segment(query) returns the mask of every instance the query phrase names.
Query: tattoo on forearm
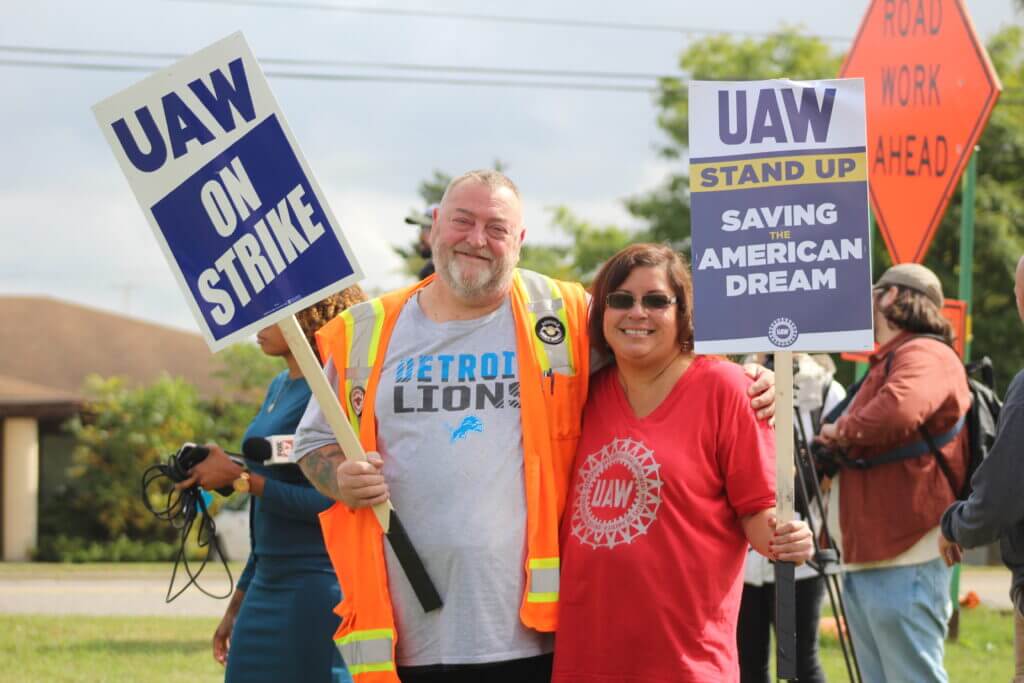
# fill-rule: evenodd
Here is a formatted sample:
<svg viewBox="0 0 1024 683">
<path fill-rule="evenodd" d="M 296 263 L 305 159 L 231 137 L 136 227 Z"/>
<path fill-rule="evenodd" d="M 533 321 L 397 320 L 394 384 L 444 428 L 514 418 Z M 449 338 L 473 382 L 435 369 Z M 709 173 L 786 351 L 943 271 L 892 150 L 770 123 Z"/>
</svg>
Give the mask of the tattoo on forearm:
<svg viewBox="0 0 1024 683">
<path fill-rule="evenodd" d="M 344 458 L 341 448 L 336 444 L 330 444 L 310 452 L 299 460 L 300 468 L 313 486 L 324 495 L 335 500 L 340 500 L 336 473 L 337 467 Z"/>
</svg>

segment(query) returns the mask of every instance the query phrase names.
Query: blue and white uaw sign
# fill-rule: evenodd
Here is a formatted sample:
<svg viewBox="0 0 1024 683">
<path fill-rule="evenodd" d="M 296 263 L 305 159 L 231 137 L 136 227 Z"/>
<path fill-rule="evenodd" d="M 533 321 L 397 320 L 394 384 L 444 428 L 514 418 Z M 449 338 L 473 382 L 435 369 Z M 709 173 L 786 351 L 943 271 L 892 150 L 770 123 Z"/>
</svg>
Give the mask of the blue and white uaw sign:
<svg viewBox="0 0 1024 683">
<path fill-rule="evenodd" d="M 864 92 L 862 79 L 814 81 L 691 82 L 689 86 L 689 139 L 694 293 L 695 345 L 697 353 L 867 350 L 873 346 Z"/>
<path fill-rule="evenodd" d="M 236 33 L 94 106 L 95 116 L 149 221 L 209 345 L 216 351 L 361 279 L 362 273 L 272 94 L 262 72 L 241 33 Z"/>
</svg>

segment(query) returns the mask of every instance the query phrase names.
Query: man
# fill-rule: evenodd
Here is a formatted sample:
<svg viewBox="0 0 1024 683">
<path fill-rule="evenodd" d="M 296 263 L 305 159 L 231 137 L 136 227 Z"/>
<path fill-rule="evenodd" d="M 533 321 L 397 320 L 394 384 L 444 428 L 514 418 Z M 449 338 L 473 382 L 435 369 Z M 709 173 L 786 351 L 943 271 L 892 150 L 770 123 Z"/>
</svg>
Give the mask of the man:
<svg viewBox="0 0 1024 683">
<path fill-rule="evenodd" d="M 870 370 L 844 417 L 822 427 L 820 440 L 846 449 L 848 457 L 868 466 L 845 468 L 840 479 L 840 518 L 846 574 L 844 581 L 847 614 L 863 678 L 866 682 L 901 681 L 947 681 L 943 660 L 944 633 L 951 610 L 948 592 L 949 570 L 937 551 L 939 518 L 962 485 L 966 468 L 966 430 L 959 429 L 971 402 L 962 363 L 950 345 L 953 330 L 941 314 L 943 296 L 940 282 L 933 272 L 918 264 L 901 264 L 888 269 L 873 288 L 875 335 L 880 347 L 872 357 Z M 934 456 L 920 429 L 925 428 L 943 454 L 940 460 Z M 888 457 L 901 452 L 899 460 Z"/>
<path fill-rule="evenodd" d="M 325 329 L 317 341 L 329 361 L 328 374 L 338 367 L 340 397 L 368 455 L 368 462 L 345 461 L 315 401 L 311 401 L 298 433 L 295 451 L 304 472 L 319 490 L 343 503 L 321 516 L 328 547 L 345 594 L 338 643 L 358 683 L 396 682 L 395 665 L 403 683 L 472 680 L 528 682 L 550 680 L 552 641 L 558 610 L 558 532 L 587 389 L 590 360 L 586 324 L 588 303 L 582 286 L 515 269 L 524 235 L 519 192 L 508 178 L 495 171 L 475 171 L 452 180 L 434 217 L 430 240 L 438 275 L 352 311 Z M 368 507 L 391 498 L 445 603 L 441 609 L 424 614 Z M 771 392 L 753 400 L 755 407 L 771 411 Z M 754 385 L 754 394 L 771 386 L 767 377 Z"/>
<path fill-rule="evenodd" d="M 998 422 L 995 441 L 985 460 L 972 478 L 972 491 L 967 501 L 956 501 L 942 516 L 940 549 L 948 564 L 952 565 L 961 560 L 960 546 L 969 548 L 984 545 L 999 539 L 1004 562 L 1013 574 L 1011 594 L 1015 607 L 1016 670 L 1013 683 L 1024 683 L 1024 572 L 1024 498 L 1021 494 L 1021 484 L 1024 480 L 1024 459 L 1020 452 L 1024 437 L 1024 370 L 1020 370 L 1010 384 Z M 1024 322 L 1024 256 L 1017 263 L 1014 292 L 1019 315 Z"/>
<path fill-rule="evenodd" d="M 426 261 L 418 273 L 419 279 L 424 279 L 435 272 L 430 243 L 430 233 L 433 222 L 434 211 L 439 207 L 436 203 L 423 212 L 414 212 L 404 219 L 406 224 L 418 226 L 417 242 L 414 246 L 415 253 Z"/>
</svg>

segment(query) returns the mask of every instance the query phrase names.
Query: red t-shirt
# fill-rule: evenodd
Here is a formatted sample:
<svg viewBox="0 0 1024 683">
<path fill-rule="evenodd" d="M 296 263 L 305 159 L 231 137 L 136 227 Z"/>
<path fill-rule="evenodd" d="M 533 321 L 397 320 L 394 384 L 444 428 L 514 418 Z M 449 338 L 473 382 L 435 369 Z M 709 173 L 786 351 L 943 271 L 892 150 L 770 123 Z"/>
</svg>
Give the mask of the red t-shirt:
<svg viewBox="0 0 1024 683">
<path fill-rule="evenodd" d="M 739 680 L 736 629 L 747 543 L 738 518 L 775 506 L 774 437 L 772 429 L 756 419 L 746 392 L 750 382 L 739 366 L 716 358 L 697 357 L 656 411 L 643 419 L 635 418 L 612 366 L 593 378 L 563 523 L 559 626 L 556 638 L 553 683 L 603 681 L 619 683 Z"/>
</svg>

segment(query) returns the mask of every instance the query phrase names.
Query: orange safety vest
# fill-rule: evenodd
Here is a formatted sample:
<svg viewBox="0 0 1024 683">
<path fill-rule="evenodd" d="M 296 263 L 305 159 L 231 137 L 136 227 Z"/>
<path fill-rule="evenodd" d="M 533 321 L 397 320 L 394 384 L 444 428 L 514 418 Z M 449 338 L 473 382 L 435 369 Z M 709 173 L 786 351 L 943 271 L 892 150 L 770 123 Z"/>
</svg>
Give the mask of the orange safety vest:
<svg viewBox="0 0 1024 683">
<path fill-rule="evenodd" d="M 516 270 L 511 295 L 519 370 L 522 432 L 527 513 L 526 587 L 519 614 L 523 625 L 547 633 L 556 630 L 559 589 L 559 526 L 566 499 L 589 379 L 588 303 L 582 285 L 557 281 L 531 271 Z M 395 665 L 396 630 L 388 586 L 382 530 L 370 508 L 352 510 L 339 502 L 319 515 L 326 547 L 345 597 L 335 611 L 343 619 L 334 639 L 356 683 L 398 683 Z M 317 345 L 324 362 L 332 358 L 339 375 L 339 399 L 365 450 L 377 450 L 375 399 L 388 344 L 399 314 L 407 300 L 436 277 L 431 276 L 417 284 L 348 309 L 317 333 Z"/>
</svg>

